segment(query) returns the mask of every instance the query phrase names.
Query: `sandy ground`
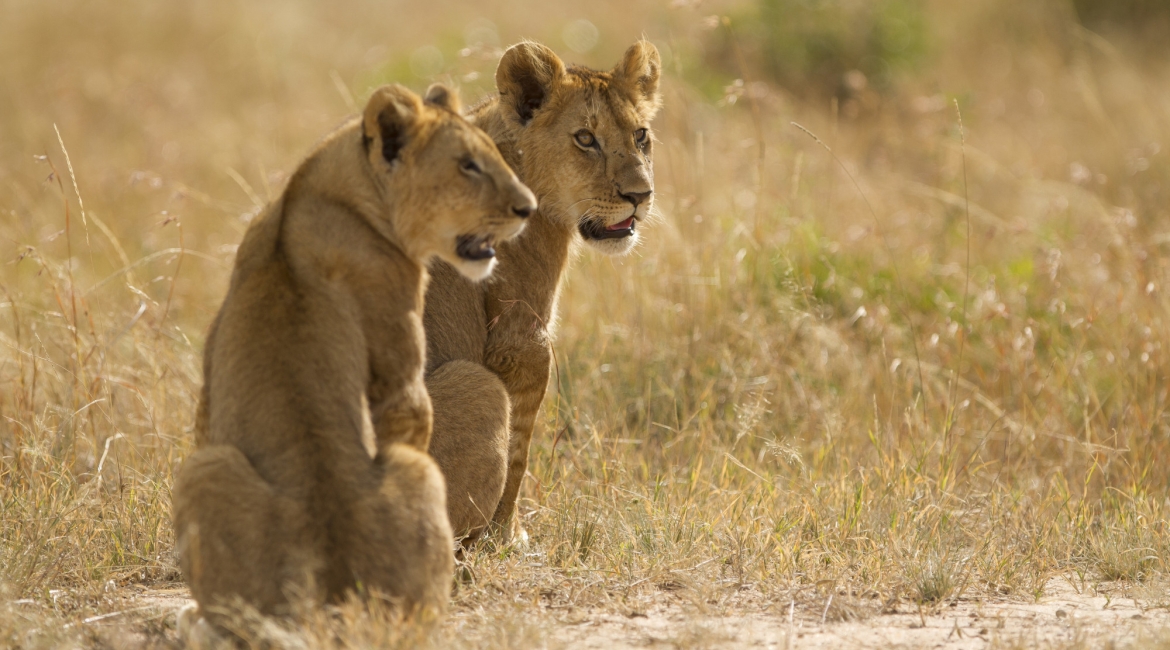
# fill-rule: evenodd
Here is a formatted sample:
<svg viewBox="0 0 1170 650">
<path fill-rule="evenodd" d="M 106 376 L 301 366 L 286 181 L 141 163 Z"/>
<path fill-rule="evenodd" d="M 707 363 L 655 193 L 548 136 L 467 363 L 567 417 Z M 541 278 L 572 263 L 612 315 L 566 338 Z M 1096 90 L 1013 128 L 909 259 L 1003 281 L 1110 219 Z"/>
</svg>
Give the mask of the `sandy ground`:
<svg viewBox="0 0 1170 650">
<path fill-rule="evenodd" d="M 922 611 L 912 604 L 893 605 L 836 595 L 821 606 L 795 605 L 761 613 L 721 615 L 701 612 L 694 606 L 664 595 L 663 602 L 648 609 L 619 613 L 570 608 L 544 611 L 550 624 L 546 641 L 552 647 L 621 649 L 630 648 L 932 648 L 981 649 L 987 647 L 1064 647 L 1076 644 L 1092 647 L 1156 638 L 1165 640 L 1170 629 L 1170 612 L 1165 608 L 1148 608 L 1119 589 L 1112 593 L 1105 587 L 1088 588 L 1079 593 L 1066 580 L 1050 580 L 1040 600 L 964 601 Z M 157 622 L 172 628 L 174 613 L 189 600 L 186 590 L 147 590 L 130 599 L 131 608 L 88 623 L 97 626 L 134 624 L 125 618 Z"/>
<path fill-rule="evenodd" d="M 632 612 L 633 616 L 581 616 L 575 625 L 564 625 L 555 635 L 573 647 L 616 648 L 679 647 L 736 648 L 937 648 L 974 649 L 1005 646 L 1032 647 L 1051 644 L 1058 647 L 1084 641 L 1093 647 L 1112 641 L 1121 643 L 1157 635 L 1170 626 L 1170 611 L 1146 609 L 1130 598 L 1078 593 L 1065 581 L 1052 581 L 1040 601 L 960 602 L 926 612 L 902 603 L 895 612 L 866 614 L 862 605 L 836 607 L 827 600 L 821 616 L 803 615 L 793 606 L 791 618 L 783 612 L 759 615 L 696 616 L 674 606 L 651 612 Z M 832 617 L 855 617 L 851 620 L 830 621 Z"/>
</svg>

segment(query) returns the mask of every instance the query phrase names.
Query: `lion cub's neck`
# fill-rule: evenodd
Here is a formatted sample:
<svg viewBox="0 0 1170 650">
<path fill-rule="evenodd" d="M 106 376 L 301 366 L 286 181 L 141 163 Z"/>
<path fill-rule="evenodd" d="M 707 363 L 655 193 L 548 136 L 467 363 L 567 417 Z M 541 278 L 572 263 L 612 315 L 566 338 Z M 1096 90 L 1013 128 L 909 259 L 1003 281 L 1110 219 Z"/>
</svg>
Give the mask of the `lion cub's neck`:
<svg viewBox="0 0 1170 650">
<path fill-rule="evenodd" d="M 549 324 L 553 315 L 560 280 L 568 264 L 573 232 L 545 213 L 545 197 L 538 195 L 539 209 L 530 217 L 524 231 L 515 239 L 498 245 L 499 264 L 492 278 L 486 282 L 486 311 L 489 322 L 505 311 L 530 314 L 534 311 L 542 327 Z M 524 183 L 535 189 L 539 184 L 532 182 L 531 173 L 526 173 L 522 153 L 511 136 L 498 98 L 492 98 L 473 108 L 468 117 L 494 140 L 503 157 Z"/>
<path fill-rule="evenodd" d="M 294 202 L 304 196 L 317 203 L 326 202 L 310 214 L 330 215 L 323 219 L 314 219 L 308 232 L 325 240 L 330 240 L 351 235 L 349 231 L 356 227 L 363 227 L 375 236 L 347 242 L 350 246 L 357 244 L 368 245 L 371 249 L 408 259 L 412 265 L 421 268 L 424 254 L 401 236 L 403 229 L 396 224 L 397 217 L 408 207 L 399 205 L 399 197 L 381 190 L 379 185 L 372 177 L 360 135 L 360 122 L 352 119 L 320 142 L 290 179 L 284 194 L 284 203 Z M 367 182 L 354 182 L 360 178 Z"/>
</svg>

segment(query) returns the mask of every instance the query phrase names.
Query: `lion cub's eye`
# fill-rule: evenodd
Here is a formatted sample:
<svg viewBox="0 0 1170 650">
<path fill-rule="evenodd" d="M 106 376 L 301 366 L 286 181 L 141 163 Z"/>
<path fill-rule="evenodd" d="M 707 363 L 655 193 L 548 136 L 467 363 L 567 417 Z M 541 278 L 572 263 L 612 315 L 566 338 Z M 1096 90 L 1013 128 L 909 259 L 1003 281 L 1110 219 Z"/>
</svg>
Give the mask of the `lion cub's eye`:
<svg viewBox="0 0 1170 650">
<path fill-rule="evenodd" d="M 574 134 L 574 138 L 577 144 L 586 148 L 593 147 L 596 143 L 596 139 L 594 135 L 587 130 L 580 130 Z"/>
<path fill-rule="evenodd" d="M 463 161 L 460 165 L 461 168 L 464 172 L 472 174 L 479 174 L 483 172 L 481 168 L 473 159 L 468 159 Z"/>
<path fill-rule="evenodd" d="M 634 131 L 634 135 L 635 139 L 638 144 L 646 144 L 648 137 L 648 130 L 645 128 L 640 128 Z"/>
</svg>

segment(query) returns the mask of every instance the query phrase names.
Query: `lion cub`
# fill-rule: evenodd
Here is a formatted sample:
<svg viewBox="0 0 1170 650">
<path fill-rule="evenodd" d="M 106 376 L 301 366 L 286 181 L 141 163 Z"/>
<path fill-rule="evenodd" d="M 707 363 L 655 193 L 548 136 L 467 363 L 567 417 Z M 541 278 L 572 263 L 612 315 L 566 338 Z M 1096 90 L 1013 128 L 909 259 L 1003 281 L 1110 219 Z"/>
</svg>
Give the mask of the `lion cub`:
<svg viewBox="0 0 1170 650">
<path fill-rule="evenodd" d="M 486 278 L 494 265 L 494 244 L 517 235 L 536 206 L 535 198 L 505 163 L 491 139 L 463 119 L 452 93 L 436 84 L 423 99 L 399 85 L 375 91 L 362 114 L 326 138 L 295 171 L 282 195 L 250 226 L 239 249 L 227 295 L 208 335 L 204 363 L 205 380 L 196 423 L 198 448 L 177 472 L 173 495 L 177 546 L 183 571 L 202 613 L 215 623 L 237 597 L 266 614 L 289 614 L 291 596 L 334 602 L 350 591 L 377 590 L 411 610 L 443 610 L 454 571 L 442 473 L 426 453 L 432 426 L 432 407 L 423 382 L 425 343 L 422 320 L 428 261 L 444 259 L 470 279 Z M 373 460 L 362 442 L 365 403 L 378 447 Z"/>
<path fill-rule="evenodd" d="M 507 540 L 520 529 L 513 513 L 528 464 L 529 446 L 553 365 L 551 347 L 560 284 L 578 241 L 607 254 L 627 254 L 639 237 L 638 230 L 652 212 L 654 190 L 652 121 L 660 106 L 661 57 L 653 44 L 638 40 L 612 69 L 603 71 L 565 64 L 550 48 L 529 41 L 512 46 L 503 54 L 495 75 L 499 96 L 478 104 L 468 116 L 497 142 L 503 156 L 540 197 L 540 206 L 519 238 L 499 247 L 500 267 L 489 283 L 471 284 L 446 264 L 432 264 L 424 320 L 427 337 L 427 387 L 434 404 L 434 433 L 430 450 L 447 479 L 449 516 L 456 534 L 471 541 L 493 522 Z"/>
</svg>

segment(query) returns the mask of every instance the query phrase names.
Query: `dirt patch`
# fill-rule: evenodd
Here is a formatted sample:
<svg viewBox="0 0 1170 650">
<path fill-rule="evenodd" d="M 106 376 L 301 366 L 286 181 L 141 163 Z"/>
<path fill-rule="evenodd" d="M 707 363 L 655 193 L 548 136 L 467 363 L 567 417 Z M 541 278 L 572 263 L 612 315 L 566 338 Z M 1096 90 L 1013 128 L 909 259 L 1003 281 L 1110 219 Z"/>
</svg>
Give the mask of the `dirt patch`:
<svg viewBox="0 0 1170 650">
<path fill-rule="evenodd" d="M 883 648 L 887 647 L 977 649 L 988 647 L 1062 647 L 1078 645 L 1124 644 L 1144 638 L 1163 637 L 1170 628 L 1170 611 L 1163 607 L 1153 608 L 1117 589 L 1117 593 L 1089 587 L 1078 592 L 1067 581 L 1055 579 L 1047 584 L 1044 596 L 1033 602 L 1006 598 L 996 601 L 965 600 L 920 611 L 913 605 L 884 605 L 840 596 L 824 600 L 824 605 L 790 603 L 750 613 L 702 613 L 699 608 L 666 595 L 650 607 L 622 612 L 578 608 L 532 611 L 530 621 L 544 630 L 535 636 L 551 647 L 624 649 L 629 648 Z M 189 601 L 186 589 L 147 590 L 128 599 L 124 616 L 116 612 L 90 624 L 134 626 L 133 620 L 173 619 L 175 612 Z M 486 624 L 482 618 L 458 610 L 452 613 L 452 622 L 460 627 Z M 172 620 L 163 625 L 173 630 Z"/>
<path fill-rule="evenodd" d="M 975 649 L 1002 645 L 1032 647 L 1039 645 L 1063 646 L 1083 642 L 1124 642 L 1154 635 L 1170 626 L 1170 613 L 1163 609 L 1148 609 L 1134 599 L 1101 593 L 1079 593 L 1064 580 L 1051 580 L 1039 601 L 961 601 L 929 611 L 903 604 L 891 613 L 879 613 L 866 617 L 863 611 L 850 616 L 850 604 L 837 609 L 827 598 L 821 616 L 809 616 L 808 607 L 749 615 L 697 616 L 675 605 L 624 616 L 600 613 L 565 619 L 553 635 L 571 647 L 622 648 L 668 647 L 857 648 L 882 648 L 886 647 Z M 864 619 L 831 621 L 835 618 Z"/>
</svg>

